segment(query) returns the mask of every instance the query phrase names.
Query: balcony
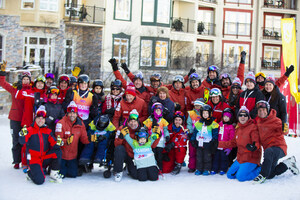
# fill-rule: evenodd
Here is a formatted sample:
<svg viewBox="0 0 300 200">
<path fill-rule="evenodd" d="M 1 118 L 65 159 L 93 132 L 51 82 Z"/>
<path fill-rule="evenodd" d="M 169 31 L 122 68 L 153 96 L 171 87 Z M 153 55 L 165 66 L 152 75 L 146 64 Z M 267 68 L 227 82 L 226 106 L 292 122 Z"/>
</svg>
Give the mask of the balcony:
<svg viewBox="0 0 300 200">
<path fill-rule="evenodd" d="M 252 28 L 251 23 L 247 23 L 231 22 L 224 22 L 223 32 L 223 36 L 226 35 L 231 35 L 236 36 L 237 39 L 240 36 L 250 37 L 251 39 L 252 33 Z"/>
<path fill-rule="evenodd" d="M 187 19 L 179 17 L 180 18 L 173 17 L 171 18 L 172 22 L 172 26 L 171 27 L 173 31 L 183 32 L 188 33 L 195 33 L 195 28 L 196 20 Z"/>
<path fill-rule="evenodd" d="M 212 23 L 204 22 L 200 22 L 199 24 L 198 22 L 197 30 L 199 35 L 215 35 L 215 30 L 216 24 Z"/>
<path fill-rule="evenodd" d="M 67 20 L 65 21 L 74 22 L 84 23 L 95 24 L 104 25 L 105 21 L 105 8 L 93 6 L 87 6 L 83 4 L 82 5 L 69 3 L 71 4 L 66 4 L 64 5 L 65 9 L 65 15 L 67 18 Z"/>
<path fill-rule="evenodd" d="M 196 64 L 198 67 L 202 67 L 207 68 L 212 65 L 215 64 L 216 64 L 214 58 L 215 60 L 215 55 L 213 54 L 205 54 L 197 53 L 196 56 Z"/>
<path fill-rule="evenodd" d="M 244 5 L 250 5 L 252 8 L 253 4 L 253 0 L 247 0 L 249 1 L 245 0 L 224 0 L 224 5 L 229 4 L 236 4 L 237 6 Z"/>
<path fill-rule="evenodd" d="M 267 70 L 279 70 L 281 66 L 281 62 L 280 58 L 272 58 L 264 57 L 260 60 L 262 60 L 261 68 Z"/>
<path fill-rule="evenodd" d="M 281 29 L 279 28 L 272 28 L 264 27 L 262 28 L 263 30 L 263 39 L 266 39 L 277 40 L 281 39 Z"/>
<path fill-rule="evenodd" d="M 264 0 L 264 5 L 262 5 L 266 8 L 271 8 L 286 9 L 297 10 L 297 7 L 296 2 L 298 1 L 292 0 Z"/>
</svg>

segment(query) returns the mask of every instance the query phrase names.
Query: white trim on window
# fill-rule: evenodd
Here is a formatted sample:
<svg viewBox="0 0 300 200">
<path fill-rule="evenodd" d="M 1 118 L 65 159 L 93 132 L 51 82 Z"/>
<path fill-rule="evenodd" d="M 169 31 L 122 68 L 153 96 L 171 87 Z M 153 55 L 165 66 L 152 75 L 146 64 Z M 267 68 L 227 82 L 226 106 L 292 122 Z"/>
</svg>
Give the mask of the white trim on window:
<svg viewBox="0 0 300 200">
<path fill-rule="evenodd" d="M 22 9 L 26 9 L 30 10 L 35 9 L 35 0 L 22 0 L 21 3 L 21 7 Z"/>
<path fill-rule="evenodd" d="M 113 57 L 117 60 L 118 63 L 124 63 L 128 64 L 129 54 L 129 38 L 123 38 L 115 37 L 113 42 L 114 42 L 114 53 Z M 118 56 L 115 55 L 115 52 L 117 52 Z M 125 54 L 122 53 L 124 53 L 123 51 L 125 50 Z M 123 49 L 124 47 L 125 49 Z"/>
<path fill-rule="evenodd" d="M 156 40 L 155 45 L 155 67 L 167 67 L 168 63 L 168 50 L 169 42 L 165 40 Z"/>
<path fill-rule="evenodd" d="M 2 39 L 1 44 L 3 45 L 0 45 L 0 62 L 4 62 L 2 61 L 5 60 L 5 50 L 6 40 L 6 36 L 4 34 L 0 33 L 0 39 Z"/>
<path fill-rule="evenodd" d="M 153 40 L 146 39 L 142 39 L 141 42 L 141 53 L 140 66 L 147 66 L 151 67 L 152 65 L 152 50 Z"/>
<path fill-rule="evenodd" d="M 116 0 L 115 3 L 116 1 L 115 10 L 115 19 L 122 20 L 130 20 L 131 16 L 131 0 Z"/>
<path fill-rule="evenodd" d="M 40 10 L 47 11 L 52 11 L 54 12 L 58 11 L 58 0 L 40 0 Z"/>
</svg>

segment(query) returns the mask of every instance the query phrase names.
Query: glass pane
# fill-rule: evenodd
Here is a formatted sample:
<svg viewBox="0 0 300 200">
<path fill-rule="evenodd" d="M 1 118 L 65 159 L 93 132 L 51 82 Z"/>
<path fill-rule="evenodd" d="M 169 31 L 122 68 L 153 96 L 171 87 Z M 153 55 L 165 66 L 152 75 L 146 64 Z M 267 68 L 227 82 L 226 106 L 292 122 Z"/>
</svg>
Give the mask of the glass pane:
<svg viewBox="0 0 300 200">
<path fill-rule="evenodd" d="M 29 51 L 30 55 L 29 54 L 30 58 L 29 56 L 29 61 L 31 64 L 35 64 L 35 49 L 30 49 L 30 53 Z"/>
<path fill-rule="evenodd" d="M 32 2 L 25 2 L 24 0 L 23 4 L 23 8 L 31 9 L 34 8 L 34 3 Z"/>
<path fill-rule="evenodd" d="M 2 62 L 2 50 L 0 50 L 0 62 Z"/>
<path fill-rule="evenodd" d="M 158 0 L 157 3 L 158 3 L 157 10 L 157 23 L 160 23 L 169 24 L 170 14 L 170 0 Z"/>
<path fill-rule="evenodd" d="M 37 38 L 30 37 L 29 42 L 29 44 L 37 44 Z"/>
<path fill-rule="evenodd" d="M 27 47 L 25 45 L 24 50 L 24 60 L 27 61 Z"/>
<path fill-rule="evenodd" d="M 140 65 L 143 66 L 151 66 L 152 64 L 152 40 L 142 40 L 141 45 L 141 61 Z"/>
<path fill-rule="evenodd" d="M 46 45 L 47 43 L 47 38 L 39 38 L 39 43 L 43 45 Z"/>
<path fill-rule="evenodd" d="M 158 41 L 156 42 L 155 51 L 155 65 L 161 67 L 166 67 L 168 54 L 167 55 L 168 51 L 168 42 L 166 41 Z"/>
<path fill-rule="evenodd" d="M 127 46 L 126 45 L 122 45 L 121 48 L 121 57 L 127 57 Z"/>
<path fill-rule="evenodd" d="M 154 22 L 154 0 L 143 0 L 143 5 L 142 18 L 142 22 Z"/>
<path fill-rule="evenodd" d="M 131 4 L 130 6 L 131 0 L 116 0 L 116 7 L 115 14 L 115 18 L 118 19 L 130 20 L 130 10 Z"/>
<path fill-rule="evenodd" d="M 119 57 L 120 47 L 119 45 L 114 45 L 114 53 L 113 57 L 116 58 L 118 58 Z"/>
<path fill-rule="evenodd" d="M 72 40 L 66 40 L 66 45 L 68 46 L 72 46 Z"/>
<path fill-rule="evenodd" d="M 27 44 L 27 37 L 25 37 L 25 44 Z"/>
</svg>

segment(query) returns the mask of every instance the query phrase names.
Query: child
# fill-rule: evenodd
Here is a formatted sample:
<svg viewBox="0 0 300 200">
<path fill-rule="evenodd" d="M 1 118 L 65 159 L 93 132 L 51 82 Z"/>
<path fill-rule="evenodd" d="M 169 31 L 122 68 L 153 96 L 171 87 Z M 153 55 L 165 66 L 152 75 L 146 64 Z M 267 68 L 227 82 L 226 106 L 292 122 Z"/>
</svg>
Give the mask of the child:
<svg viewBox="0 0 300 200">
<path fill-rule="evenodd" d="M 169 125 L 170 138 L 170 142 L 166 145 L 165 150 L 167 151 L 167 155 L 169 159 L 169 161 L 165 162 L 163 162 L 163 173 L 167 173 L 171 172 L 174 176 L 175 175 L 179 174 L 186 155 L 187 147 L 187 137 L 188 129 L 185 129 L 183 126 L 185 119 L 184 114 L 180 111 L 176 111 L 173 118 L 173 123 Z"/>
<path fill-rule="evenodd" d="M 116 128 L 115 127 L 110 121 L 108 115 L 103 115 L 96 117 L 94 121 L 92 121 L 89 125 L 89 129 L 88 134 L 91 138 L 91 142 L 85 146 L 81 155 L 79 162 L 82 166 L 88 163 L 91 163 L 92 156 L 95 148 L 97 148 L 97 150 L 94 159 L 94 163 L 98 163 L 103 164 L 105 158 L 108 141 L 111 137 Z"/>
<path fill-rule="evenodd" d="M 157 162 L 159 169 L 162 170 L 163 166 L 162 167 L 163 156 L 162 151 L 163 153 L 163 149 L 165 146 L 165 142 L 168 142 L 170 139 L 168 128 L 169 123 L 162 117 L 163 115 L 163 105 L 160 103 L 154 103 L 151 109 L 153 114 L 146 120 L 143 123 L 148 130 L 152 133 L 161 133 L 161 138 L 157 141 L 159 142 L 155 142 L 153 146 L 154 146 L 153 150 L 155 155 L 155 158 Z"/>
<path fill-rule="evenodd" d="M 141 128 L 136 134 L 136 136 L 137 140 L 133 140 L 126 131 L 121 131 L 121 133 L 119 137 L 123 137 L 123 135 L 125 139 L 132 148 L 134 153 L 134 159 L 136 164 L 137 170 L 137 177 L 139 181 L 144 181 L 149 180 L 154 181 L 158 180 L 158 177 L 159 171 L 156 165 L 155 157 L 153 152 L 151 146 L 156 139 L 158 138 L 158 134 L 153 134 L 150 136 L 150 140 L 148 140 L 149 135 L 146 129 L 145 128 Z"/>
<path fill-rule="evenodd" d="M 214 121 L 214 118 L 212 118 L 212 108 L 208 105 L 204 105 L 200 111 L 201 118 L 197 123 L 196 121 L 195 126 L 193 134 L 191 139 L 192 143 L 193 146 L 197 149 L 196 152 L 196 169 L 195 175 L 209 175 L 210 173 L 211 168 L 212 164 L 212 155 L 213 151 L 215 151 L 217 143 L 218 135 L 218 130 L 219 124 Z"/>
<path fill-rule="evenodd" d="M 200 111 L 201 107 L 205 105 L 204 100 L 203 98 L 199 98 L 194 101 L 194 109 L 190 111 L 188 111 L 187 127 L 189 131 L 190 134 L 188 136 L 190 140 L 192 133 L 193 135 L 194 128 L 194 124 L 201 119 L 200 115 Z M 192 146 L 191 141 L 189 143 L 189 161 L 188 168 L 189 168 L 188 172 L 190 173 L 194 173 L 196 169 L 196 148 Z"/>
<path fill-rule="evenodd" d="M 97 80 L 94 81 L 92 86 L 93 100 L 95 102 L 98 102 L 96 103 L 95 103 L 95 107 L 90 108 L 98 111 L 93 114 L 96 114 L 96 116 L 91 116 L 92 120 L 93 119 L 99 115 L 103 114 L 102 113 L 102 107 L 105 100 L 103 89 L 104 86 L 102 80 L 97 79 Z"/>
<path fill-rule="evenodd" d="M 233 113 L 232 109 L 228 108 L 225 108 L 222 114 L 222 120 L 219 124 L 219 132 L 218 141 L 229 141 L 234 137 L 235 133 L 235 127 L 232 125 L 233 121 Z M 218 148 L 218 149 L 214 155 L 213 162 L 213 164 L 211 174 L 215 174 L 219 172 L 221 174 L 219 175 L 224 175 L 226 172 L 228 168 L 228 156 L 230 153 L 232 149 L 230 148 L 225 149 L 221 148 Z"/>
</svg>

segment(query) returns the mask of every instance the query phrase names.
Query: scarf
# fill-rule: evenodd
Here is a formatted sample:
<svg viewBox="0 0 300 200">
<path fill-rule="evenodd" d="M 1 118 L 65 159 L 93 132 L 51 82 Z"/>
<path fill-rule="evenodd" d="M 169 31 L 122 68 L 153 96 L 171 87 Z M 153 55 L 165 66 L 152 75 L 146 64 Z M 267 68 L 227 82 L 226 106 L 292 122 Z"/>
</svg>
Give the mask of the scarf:
<svg viewBox="0 0 300 200">
<path fill-rule="evenodd" d="M 119 95 L 115 95 L 109 94 L 106 96 L 106 101 L 107 109 L 113 108 L 112 107 L 112 100 L 114 101 L 113 104 L 115 109 L 117 107 L 117 103 L 121 101 L 123 94 L 123 93 L 122 91 Z"/>
</svg>

